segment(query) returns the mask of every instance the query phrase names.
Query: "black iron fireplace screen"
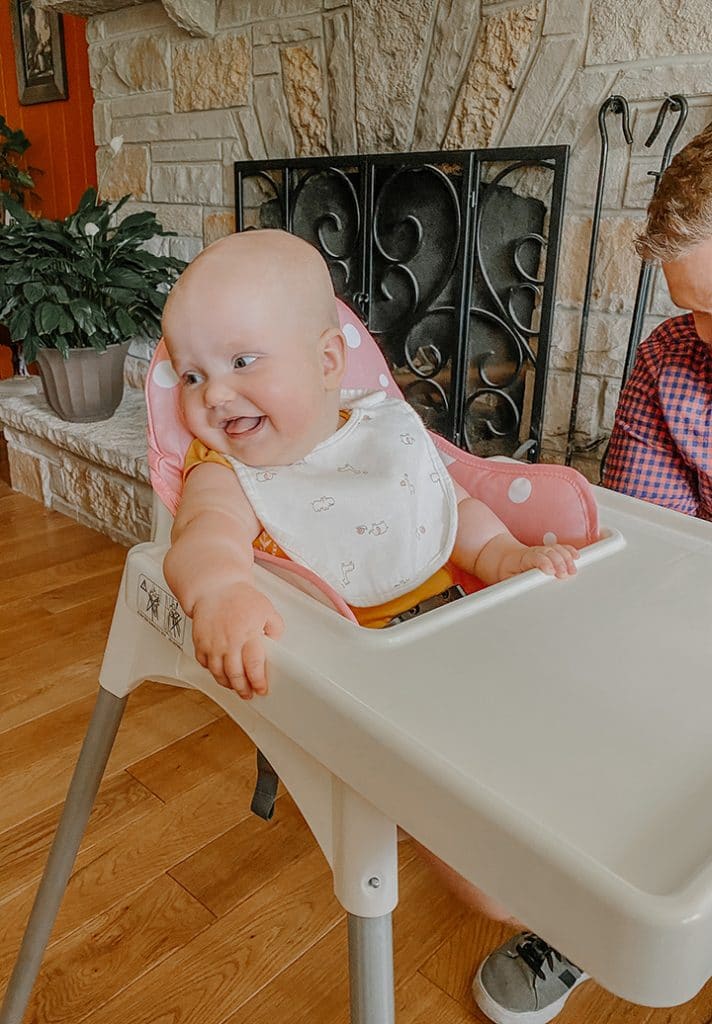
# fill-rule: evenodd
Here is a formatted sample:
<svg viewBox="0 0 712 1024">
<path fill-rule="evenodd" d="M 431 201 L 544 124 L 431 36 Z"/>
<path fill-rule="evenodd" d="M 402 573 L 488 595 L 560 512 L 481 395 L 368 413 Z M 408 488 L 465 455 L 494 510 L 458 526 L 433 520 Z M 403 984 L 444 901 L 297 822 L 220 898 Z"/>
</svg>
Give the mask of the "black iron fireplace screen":
<svg viewBox="0 0 712 1024">
<path fill-rule="evenodd" d="M 252 226 L 285 228 L 315 244 L 329 265 L 336 292 L 362 317 L 384 352 L 401 389 L 429 427 L 479 455 L 512 454 L 524 445 L 532 462 L 540 451 L 568 156 L 568 146 L 239 162 L 235 164 L 237 230 Z"/>
</svg>

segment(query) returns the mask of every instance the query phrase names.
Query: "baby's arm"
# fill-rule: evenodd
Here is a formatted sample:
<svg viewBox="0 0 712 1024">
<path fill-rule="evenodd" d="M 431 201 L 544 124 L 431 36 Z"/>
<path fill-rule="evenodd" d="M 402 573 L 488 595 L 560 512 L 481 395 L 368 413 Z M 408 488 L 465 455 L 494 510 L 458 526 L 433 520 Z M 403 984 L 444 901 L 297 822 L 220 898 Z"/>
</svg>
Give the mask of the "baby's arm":
<svg viewBox="0 0 712 1024">
<path fill-rule="evenodd" d="M 259 523 L 234 473 L 227 467 L 212 463 L 201 463 L 188 475 L 171 536 L 171 547 L 164 560 L 165 577 L 186 614 L 193 619 L 193 639 L 197 661 L 210 671 L 220 684 L 234 689 L 246 700 L 256 693 L 267 693 L 263 635 L 278 637 L 282 632 L 283 622 L 269 600 L 254 587 L 252 541 L 259 532 Z"/>
<path fill-rule="evenodd" d="M 576 572 L 575 560 L 578 556 L 578 550 L 570 545 L 555 544 L 529 547 L 516 540 L 504 524 L 487 505 L 467 494 L 456 482 L 455 487 L 458 504 L 458 526 L 452 560 L 457 566 L 488 584 L 497 582 L 535 567 L 547 574 L 563 578 Z"/>
</svg>

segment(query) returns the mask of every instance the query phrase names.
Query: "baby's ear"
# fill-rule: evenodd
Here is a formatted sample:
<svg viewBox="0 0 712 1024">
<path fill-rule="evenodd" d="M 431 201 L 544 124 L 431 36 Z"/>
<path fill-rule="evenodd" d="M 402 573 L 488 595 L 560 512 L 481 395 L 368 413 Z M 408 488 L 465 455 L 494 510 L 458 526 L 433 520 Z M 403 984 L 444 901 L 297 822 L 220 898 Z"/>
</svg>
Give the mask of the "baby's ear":
<svg viewBox="0 0 712 1024">
<path fill-rule="evenodd" d="M 328 390 L 339 389 L 346 370 L 346 341 L 340 327 L 330 327 L 322 333 L 320 341 L 323 377 L 325 386 Z"/>
</svg>

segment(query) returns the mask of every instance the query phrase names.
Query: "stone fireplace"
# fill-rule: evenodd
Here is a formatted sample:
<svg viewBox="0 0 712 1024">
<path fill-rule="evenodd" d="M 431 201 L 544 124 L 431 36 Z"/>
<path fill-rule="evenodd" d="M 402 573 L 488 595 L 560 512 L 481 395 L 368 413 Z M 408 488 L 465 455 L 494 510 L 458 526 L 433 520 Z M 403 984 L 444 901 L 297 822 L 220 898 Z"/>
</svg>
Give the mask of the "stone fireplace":
<svg viewBox="0 0 712 1024">
<path fill-rule="evenodd" d="M 171 252 L 189 261 L 205 245 L 234 229 L 234 160 L 376 152 L 564 144 L 572 146 L 550 367 L 542 457 L 561 461 L 565 445 L 586 271 L 599 148 L 597 110 L 607 95 L 621 93 L 630 103 L 634 143 L 628 147 L 616 118 L 609 119 L 610 157 L 579 410 L 577 441 L 581 449 L 610 433 L 624 360 L 639 265 L 630 244 L 653 188 L 649 172 L 658 168 L 667 129 L 649 150 L 644 145 L 664 96 L 678 92 L 689 98 L 690 114 L 677 145 L 681 146 L 712 118 L 712 30 L 706 0 L 611 0 L 604 4 L 581 0 L 208 0 L 42 0 L 48 9 L 86 15 L 100 189 L 108 198 L 133 193 L 127 213 L 148 208 L 177 236 L 164 242 Z M 672 311 L 663 284 L 655 280 L 645 331 Z M 596 480 L 600 448 L 574 462 Z M 135 384 L 143 366 L 140 356 L 130 369 Z"/>
</svg>

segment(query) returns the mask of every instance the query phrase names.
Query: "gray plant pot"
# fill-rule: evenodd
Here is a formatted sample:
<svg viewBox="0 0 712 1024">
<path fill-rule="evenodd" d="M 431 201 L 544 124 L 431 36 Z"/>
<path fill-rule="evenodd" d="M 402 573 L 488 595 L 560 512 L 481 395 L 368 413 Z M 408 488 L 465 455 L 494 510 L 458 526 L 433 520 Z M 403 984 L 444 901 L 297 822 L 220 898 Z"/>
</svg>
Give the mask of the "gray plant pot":
<svg viewBox="0 0 712 1024">
<path fill-rule="evenodd" d="M 104 352 L 98 352 L 92 349 L 71 349 L 66 360 L 57 349 L 50 348 L 40 349 L 37 356 L 43 388 L 48 404 L 59 417 L 70 422 L 94 422 L 109 419 L 120 403 L 124 387 L 123 368 L 130 341 L 111 346 Z"/>
</svg>

